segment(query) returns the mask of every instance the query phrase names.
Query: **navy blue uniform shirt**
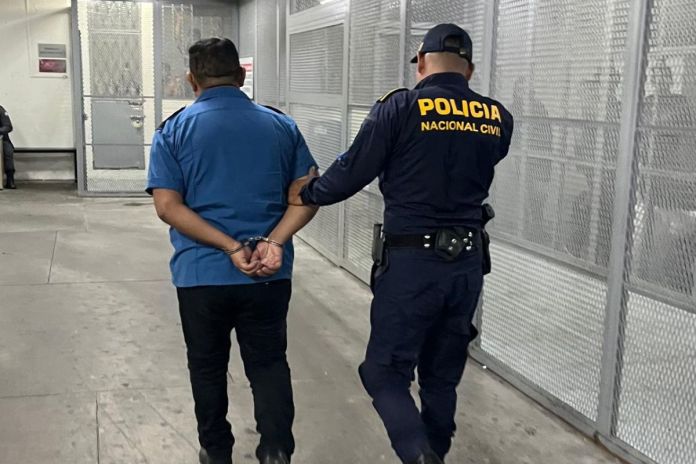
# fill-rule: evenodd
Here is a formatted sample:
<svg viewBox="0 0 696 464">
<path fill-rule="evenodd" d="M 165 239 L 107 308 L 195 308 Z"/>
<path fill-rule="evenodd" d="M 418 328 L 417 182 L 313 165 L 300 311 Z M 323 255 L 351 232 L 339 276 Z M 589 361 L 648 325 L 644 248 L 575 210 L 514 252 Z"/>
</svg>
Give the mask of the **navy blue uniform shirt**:
<svg viewBox="0 0 696 464">
<path fill-rule="evenodd" d="M 494 174 L 494 166 L 507 155 L 513 130 L 513 116 L 498 102 L 472 91 L 463 75 L 455 73 L 438 73 L 425 78 L 412 90 L 395 92 L 380 99 L 367 117 L 349 150 L 338 158 L 322 176 L 312 181 L 301 193 L 304 204 L 327 205 L 342 201 L 358 192 L 378 176 L 385 203 L 384 231 L 390 234 L 415 234 L 431 232 L 439 228 L 457 226 L 481 227 L 481 203 L 487 198 Z"/>
<path fill-rule="evenodd" d="M 292 181 L 304 176 L 315 163 L 299 130 L 291 118 L 256 104 L 236 87 L 218 87 L 204 91 L 195 103 L 168 120 L 155 134 L 152 145 L 148 181 L 148 192 L 158 188 L 175 190 L 181 194 L 185 204 L 210 224 L 239 241 L 252 237 L 268 235 L 279 222 L 287 209 L 287 191 Z M 291 242 L 285 246 L 283 266 L 277 274 L 268 279 L 253 279 L 242 274 L 223 251 L 199 243 L 171 228 L 170 235 L 175 251 L 170 264 L 174 283 L 177 287 L 248 284 L 270 280 L 289 279 L 292 273 L 293 249 Z"/>
</svg>

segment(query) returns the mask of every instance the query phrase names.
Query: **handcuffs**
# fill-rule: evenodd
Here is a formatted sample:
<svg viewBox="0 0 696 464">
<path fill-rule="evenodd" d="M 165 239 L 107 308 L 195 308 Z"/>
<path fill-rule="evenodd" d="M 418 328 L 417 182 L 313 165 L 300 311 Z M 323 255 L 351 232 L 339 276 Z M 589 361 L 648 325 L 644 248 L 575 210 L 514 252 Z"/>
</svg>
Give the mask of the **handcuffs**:
<svg viewBox="0 0 696 464">
<path fill-rule="evenodd" d="M 252 237 L 240 242 L 240 246 L 232 250 L 226 249 L 222 249 L 227 255 L 232 256 L 241 251 L 250 245 L 255 244 L 259 242 L 265 242 L 276 247 L 283 248 L 283 244 L 279 242 L 273 240 L 267 237 L 262 236 Z"/>
</svg>

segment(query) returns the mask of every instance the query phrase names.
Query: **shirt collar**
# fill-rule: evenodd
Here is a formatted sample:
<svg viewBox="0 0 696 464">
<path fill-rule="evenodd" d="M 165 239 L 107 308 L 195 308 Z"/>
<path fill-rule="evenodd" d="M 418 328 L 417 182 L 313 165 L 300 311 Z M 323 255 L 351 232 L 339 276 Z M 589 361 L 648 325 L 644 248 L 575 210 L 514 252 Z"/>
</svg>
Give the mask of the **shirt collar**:
<svg viewBox="0 0 696 464">
<path fill-rule="evenodd" d="M 226 97 L 243 98 L 249 100 L 248 96 L 237 87 L 233 86 L 218 86 L 209 88 L 203 91 L 200 96 L 196 100 L 197 102 L 211 99 L 215 98 Z"/>
<path fill-rule="evenodd" d="M 419 82 L 415 87 L 415 89 L 419 89 L 432 86 L 447 85 L 455 85 L 466 88 L 469 87 L 467 79 L 462 74 L 453 72 L 444 72 L 430 75 Z"/>
</svg>

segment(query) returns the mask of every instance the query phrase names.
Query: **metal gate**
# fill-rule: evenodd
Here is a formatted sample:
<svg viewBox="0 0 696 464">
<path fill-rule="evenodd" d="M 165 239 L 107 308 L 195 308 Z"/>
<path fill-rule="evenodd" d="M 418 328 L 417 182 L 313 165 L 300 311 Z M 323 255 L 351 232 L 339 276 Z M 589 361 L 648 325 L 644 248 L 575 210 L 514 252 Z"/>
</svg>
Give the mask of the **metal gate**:
<svg viewBox="0 0 696 464">
<path fill-rule="evenodd" d="M 188 47 L 203 37 L 223 36 L 235 38 L 234 34 L 238 29 L 237 7 L 221 0 L 194 1 L 190 0 L 174 0 L 142 2 L 129 0 L 73 0 L 73 18 L 77 28 L 75 36 L 77 49 L 81 50 L 77 76 L 81 74 L 81 100 L 83 130 L 76 139 L 85 141 L 78 149 L 78 184 L 80 193 L 105 195 L 142 194 L 145 189 L 151 137 L 159 123 L 175 111 L 193 101 L 194 96 L 185 79 L 188 63 Z"/>
</svg>

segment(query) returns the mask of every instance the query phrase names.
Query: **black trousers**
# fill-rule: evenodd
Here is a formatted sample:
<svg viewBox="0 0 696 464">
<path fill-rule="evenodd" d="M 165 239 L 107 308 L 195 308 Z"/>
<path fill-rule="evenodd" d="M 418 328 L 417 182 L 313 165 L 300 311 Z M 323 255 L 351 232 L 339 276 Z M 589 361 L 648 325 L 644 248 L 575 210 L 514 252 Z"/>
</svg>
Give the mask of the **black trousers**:
<svg viewBox="0 0 696 464">
<path fill-rule="evenodd" d="M 3 165 L 5 173 L 15 173 L 14 158 L 14 148 L 13 144 L 5 140 L 2 141 L 3 149 Z M 2 174 L 0 172 L 0 177 Z"/>
<path fill-rule="evenodd" d="M 261 435 L 257 455 L 267 449 L 285 451 L 290 457 L 295 447 L 292 426 L 294 418 L 294 406 L 289 367 L 286 359 L 287 339 L 287 316 L 291 290 L 291 280 L 281 280 L 273 282 L 245 285 L 177 288 L 183 330 L 187 348 L 187 355 L 194 400 L 200 444 L 216 462 L 229 463 L 234 442 L 231 426 L 226 417 L 228 412 L 227 373 L 231 344 L 231 330 L 235 330 L 246 375 L 252 387 L 257 430 Z"/>
</svg>

